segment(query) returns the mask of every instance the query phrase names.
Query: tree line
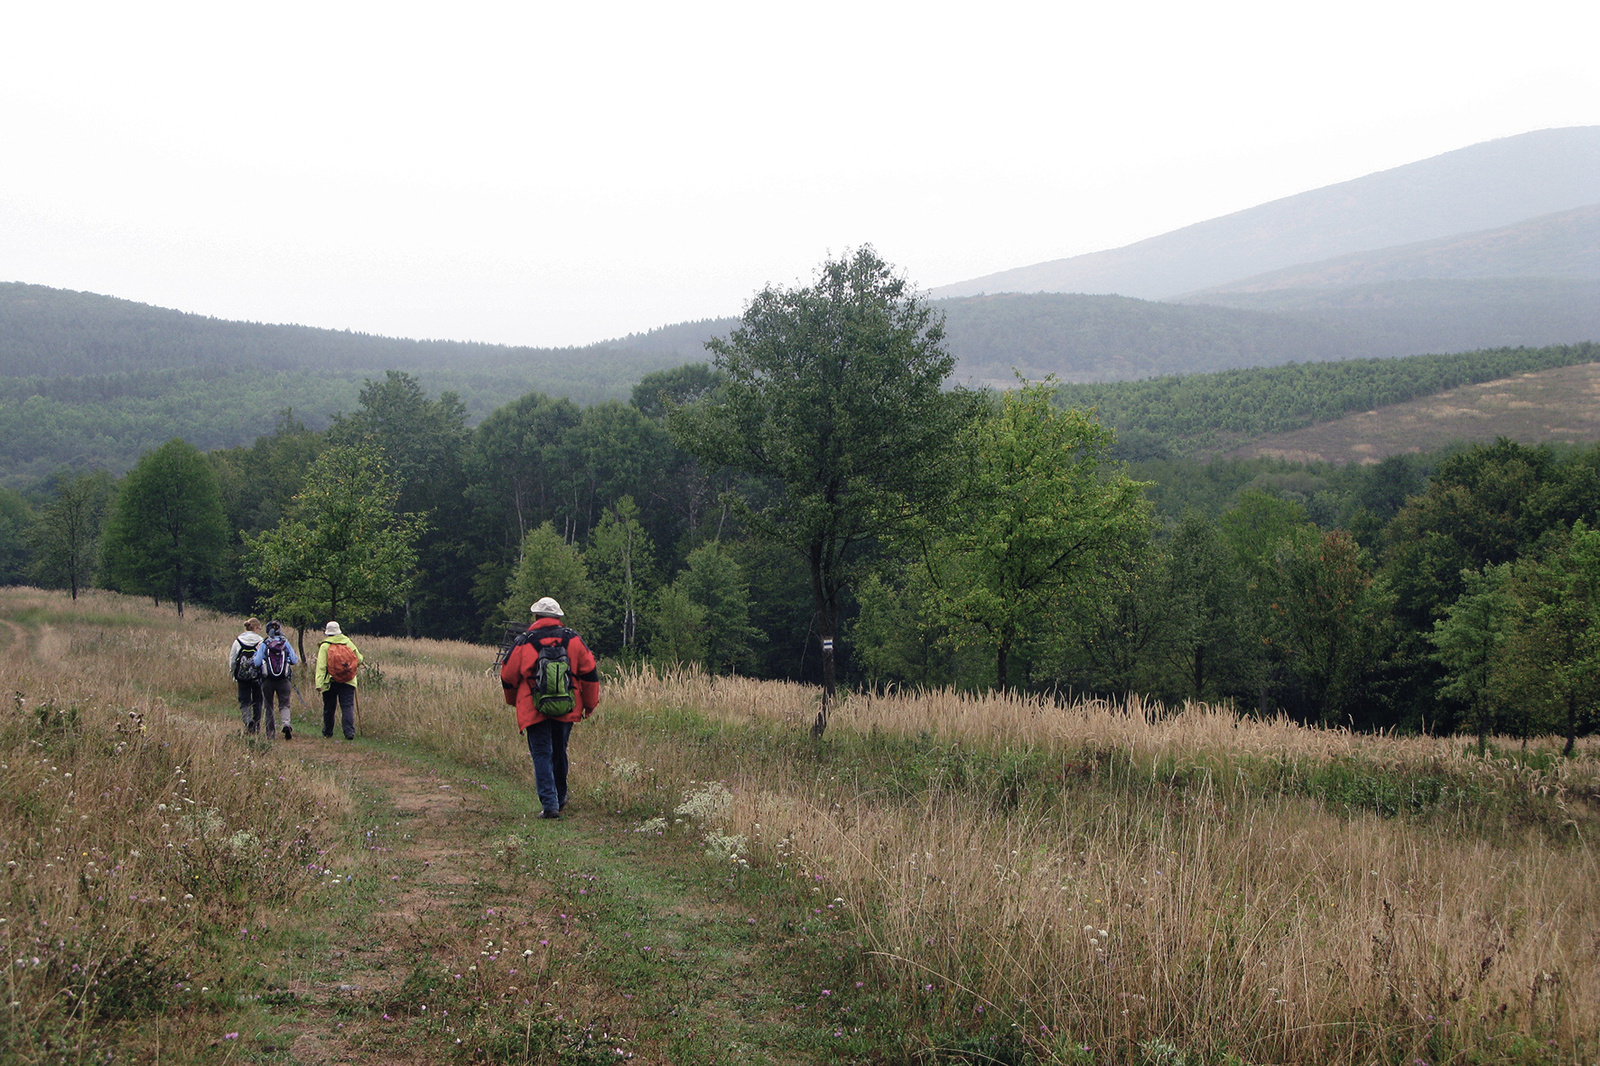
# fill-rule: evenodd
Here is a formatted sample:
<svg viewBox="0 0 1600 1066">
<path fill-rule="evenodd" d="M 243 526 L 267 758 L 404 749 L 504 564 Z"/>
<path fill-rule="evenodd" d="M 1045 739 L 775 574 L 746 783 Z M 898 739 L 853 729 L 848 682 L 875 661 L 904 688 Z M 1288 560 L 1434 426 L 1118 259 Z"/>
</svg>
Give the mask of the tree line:
<svg viewBox="0 0 1600 1066">
<path fill-rule="evenodd" d="M 941 317 L 868 248 L 822 267 L 813 285 L 760 292 L 737 327 L 711 345 L 712 360 L 646 375 L 628 399 L 582 406 L 533 391 L 470 426 L 459 395 L 429 396 L 414 376 L 395 370 L 362 385 L 354 408 L 314 431 L 287 413 L 252 445 L 203 451 L 176 439 L 149 451 L 120 482 L 105 472 L 59 475 L 32 497 L 0 490 L 0 579 L 141 593 L 179 610 L 194 602 L 309 626 L 333 617 L 378 632 L 492 641 L 540 595 L 554 595 L 595 650 L 614 661 L 696 662 L 710 671 L 853 685 L 925 685 L 1230 701 L 1246 710 L 1365 728 L 1514 733 L 1590 731 L 1600 667 L 1600 448 L 1531 447 L 1507 441 L 1344 468 L 1261 461 L 1118 460 L 1114 431 L 1045 380 L 997 394 L 953 389 Z"/>
</svg>

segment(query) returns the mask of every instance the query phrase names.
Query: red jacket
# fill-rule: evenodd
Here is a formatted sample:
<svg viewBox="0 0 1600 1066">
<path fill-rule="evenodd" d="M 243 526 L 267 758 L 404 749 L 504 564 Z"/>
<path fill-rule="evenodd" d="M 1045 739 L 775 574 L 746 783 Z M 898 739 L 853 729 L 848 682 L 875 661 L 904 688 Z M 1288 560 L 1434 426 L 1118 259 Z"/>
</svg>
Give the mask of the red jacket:
<svg viewBox="0 0 1600 1066">
<path fill-rule="evenodd" d="M 532 685 L 538 657 L 538 644 L 549 644 L 550 640 L 540 639 L 518 644 L 504 662 L 501 673 L 505 703 L 516 707 L 519 731 L 546 718 L 536 710 Z M 599 676 L 595 657 L 575 633 L 567 644 L 572 676 L 576 681 L 577 708 L 573 712 L 558 719 L 565 722 L 576 722 L 594 711 L 599 701 Z M 546 617 L 537 619 L 529 627 L 529 632 L 561 626 L 560 619 Z"/>
</svg>

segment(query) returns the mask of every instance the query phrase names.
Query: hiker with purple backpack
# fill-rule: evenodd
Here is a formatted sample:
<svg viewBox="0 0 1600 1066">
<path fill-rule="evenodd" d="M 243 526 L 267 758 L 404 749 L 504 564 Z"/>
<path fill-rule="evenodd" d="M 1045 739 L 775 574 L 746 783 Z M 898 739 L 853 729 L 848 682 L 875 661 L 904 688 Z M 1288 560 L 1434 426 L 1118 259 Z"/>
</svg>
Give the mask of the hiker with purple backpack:
<svg viewBox="0 0 1600 1066">
<path fill-rule="evenodd" d="M 293 739 L 290 721 L 290 704 L 292 685 L 292 667 L 301 663 L 291 643 L 283 636 L 280 623 L 275 620 L 267 622 L 266 637 L 257 646 L 252 660 L 259 670 L 267 737 L 271 737 L 275 732 L 274 701 L 276 697 L 281 716 L 281 730 L 285 740 Z"/>
</svg>

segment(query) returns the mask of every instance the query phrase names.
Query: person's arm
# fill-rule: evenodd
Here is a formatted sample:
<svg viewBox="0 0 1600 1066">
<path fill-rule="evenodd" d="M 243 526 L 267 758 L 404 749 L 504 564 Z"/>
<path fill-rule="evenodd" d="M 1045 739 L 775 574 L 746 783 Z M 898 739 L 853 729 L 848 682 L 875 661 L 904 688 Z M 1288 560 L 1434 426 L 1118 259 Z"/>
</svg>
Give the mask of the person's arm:
<svg viewBox="0 0 1600 1066">
<path fill-rule="evenodd" d="M 597 709 L 600 699 L 600 679 L 597 660 L 579 637 L 574 637 L 569 644 L 569 654 L 578 684 L 577 689 L 584 718 Z"/>
<path fill-rule="evenodd" d="M 515 707 L 519 687 L 522 681 L 521 655 L 526 645 L 517 645 L 507 656 L 501 667 L 501 676 L 504 702 Z"/>
</svg>

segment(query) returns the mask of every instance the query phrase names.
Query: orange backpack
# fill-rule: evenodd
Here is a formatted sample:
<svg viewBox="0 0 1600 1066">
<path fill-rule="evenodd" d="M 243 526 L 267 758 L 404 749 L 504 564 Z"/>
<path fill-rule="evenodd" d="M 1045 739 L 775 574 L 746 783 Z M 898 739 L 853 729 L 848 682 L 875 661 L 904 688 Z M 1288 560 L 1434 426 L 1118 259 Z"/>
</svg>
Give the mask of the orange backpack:
<svg viewBox="0 0 1600 1066">
<path fill-rule="evenodd" d="M 326 674 L 331 681 L 349 684 L 355 680 L 360 662 L 356 652 L 350 644 L 334 643 L 327 643 Z"/>
</svg>

